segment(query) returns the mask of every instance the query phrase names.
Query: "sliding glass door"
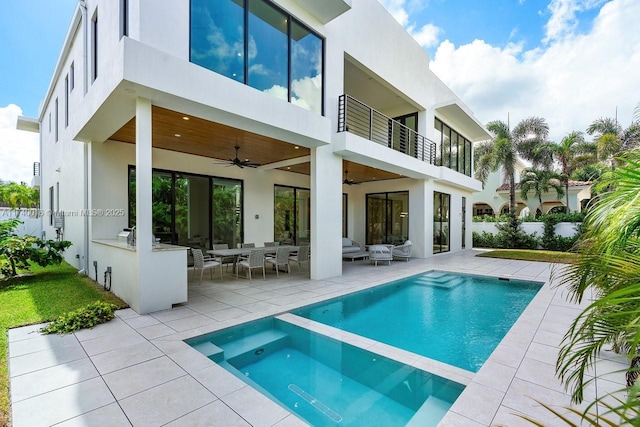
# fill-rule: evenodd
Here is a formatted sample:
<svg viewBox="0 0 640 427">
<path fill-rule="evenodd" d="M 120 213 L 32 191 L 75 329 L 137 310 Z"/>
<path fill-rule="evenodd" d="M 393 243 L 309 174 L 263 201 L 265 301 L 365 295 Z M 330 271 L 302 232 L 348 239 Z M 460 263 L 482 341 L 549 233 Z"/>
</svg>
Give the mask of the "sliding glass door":
<svg viewBox="0 0 640 427">
<path fill-rule="evenodd" d="M 450 249 L 449 245 L 450 231 L 450 218 L 449 214 L 450 198 L 449 194 L 434 192 L 434 197 L 433 206 L 434 210 L 433 239 L 433 252 L 436 253 L 448 252 Z"/>
<path fill-rule="evenodd" d="M 409 192 L 380 193 L 366 194 L 366 206 L 367 210 L 366 219 L 366 244 L 400 244 L 408 239 Z"/>
<path fill-rule="evenodd" d="M 226 243 L 232 248 L 242 241 L 242 181 L 169 171 L 152 170 L 152 229 L 154 234 L 161 242 L 210 250 L 212 243 Z M 136 223 L 135 196 L 135 166 L 129 166 L 129 225 L 133 227 Z"/>
<path fill-rule="evenodd" d="M 287 244 L 302 245 L 310 243 L 310 190 L 301 188 L 282 186 L 276 185 L 274 188 L 274 239 L 284 245 Z"/>
</svg>

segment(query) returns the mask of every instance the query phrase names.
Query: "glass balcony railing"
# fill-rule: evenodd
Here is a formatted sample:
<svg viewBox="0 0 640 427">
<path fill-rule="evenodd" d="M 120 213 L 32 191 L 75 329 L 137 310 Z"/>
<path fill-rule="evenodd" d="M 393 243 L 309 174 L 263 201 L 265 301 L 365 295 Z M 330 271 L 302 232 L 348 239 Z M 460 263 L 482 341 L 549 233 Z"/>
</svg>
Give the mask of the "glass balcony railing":
<svg viewBox="0 0 640 427">
<path fill-rule="evenodd" d="M 436 144 L 432 141 L 397 121 L 392 119 L 348 95 L 341 95 L 339 99 L 338 126 L 338 132 L 349 132 L 408 155 L 430 164 L 435 164 L 436 156 Z"/>
</svg>

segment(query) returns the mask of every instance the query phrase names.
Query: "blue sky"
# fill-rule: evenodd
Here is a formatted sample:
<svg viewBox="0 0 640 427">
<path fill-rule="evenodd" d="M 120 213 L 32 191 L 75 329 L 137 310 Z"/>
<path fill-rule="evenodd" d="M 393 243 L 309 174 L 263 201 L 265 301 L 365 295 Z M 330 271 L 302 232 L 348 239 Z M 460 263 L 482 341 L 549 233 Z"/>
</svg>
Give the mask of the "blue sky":
<svg viewBox="0 0 640 427">
<path fill-rule="evenodd" d="M 640 85 L 637 78 L 640 68 L 640 32 L 636 30 L 640 17 L 640 0 L 379 0 L 429 54 L 432 69 L 467 105 L 482 123 L 498 119 L 513 123 L 530 116 L 544 117 L 550 125 L 550 139 L 559 142 L 563 136 L 574 130 L 583 131 L 596 118 L 617 116 L 624 127 L 630 123 L 634 108 L 640 101 Z M 17 114 L 36 118 L 40 101 L 44 97 L 76 5 L 77 0 L 33 0 L 29 1 L 3 1 L 0 7 L 0 36 L 4 56 L 0 77 L 0 180 L 31 181 L 31 164 L 39 159 L 36 135 L 14 130 Z"/>
</svg>

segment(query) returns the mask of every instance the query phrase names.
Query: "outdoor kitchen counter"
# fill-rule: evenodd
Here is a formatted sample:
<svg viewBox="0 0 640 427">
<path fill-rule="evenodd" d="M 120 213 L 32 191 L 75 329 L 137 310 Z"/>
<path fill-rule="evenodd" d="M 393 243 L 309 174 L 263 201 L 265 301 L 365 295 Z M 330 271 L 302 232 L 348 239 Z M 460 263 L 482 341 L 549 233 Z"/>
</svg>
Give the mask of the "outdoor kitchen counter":
<svg viewBox="0 0 640 427">
<path fill-rule="evenodd" d="M 91 242 L 118 248 L 135 252 L 137 247 L 129 245 L 125 242 L 113 239 L 96 239 Z M 174 251 L 185 250 L 189 249 L 188 247 L 168 244 L 164 243 L 160 243 L 158 244 L 153 244 L 153 251 Z"/>
</svg>

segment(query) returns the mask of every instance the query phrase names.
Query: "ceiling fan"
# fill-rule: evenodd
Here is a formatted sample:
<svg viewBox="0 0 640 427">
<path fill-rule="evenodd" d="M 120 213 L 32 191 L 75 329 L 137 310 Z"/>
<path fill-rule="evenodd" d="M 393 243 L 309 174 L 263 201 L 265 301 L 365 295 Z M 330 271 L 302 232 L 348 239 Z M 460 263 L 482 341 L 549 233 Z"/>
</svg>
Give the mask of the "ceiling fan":
<svg viewBox="0 0 640 427">
<path fill-rule="evenodd" d="M 215 164 L 227 164 L 227 166 L 236 166 L 240 168 L 248 167 L 253 169 L 261 165 L 259 164 L 250 162 L 249 159 L 241 160 L 238 155 L 240 147 L 236 143 L 235 147 L 235 158 L 226 160 L 222 162 L 218 162 Z"/>
<path fill-rule="evenodd" d="M 345 178 L 343 182 L 343 184 L 350 185 L 357 185 L 361 183 L 348 178 L 348 170 L 345 170 L 344 172 Z"/>
</svg>

